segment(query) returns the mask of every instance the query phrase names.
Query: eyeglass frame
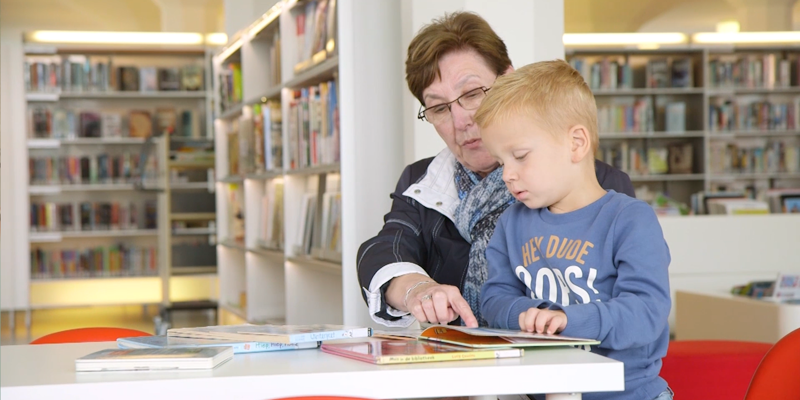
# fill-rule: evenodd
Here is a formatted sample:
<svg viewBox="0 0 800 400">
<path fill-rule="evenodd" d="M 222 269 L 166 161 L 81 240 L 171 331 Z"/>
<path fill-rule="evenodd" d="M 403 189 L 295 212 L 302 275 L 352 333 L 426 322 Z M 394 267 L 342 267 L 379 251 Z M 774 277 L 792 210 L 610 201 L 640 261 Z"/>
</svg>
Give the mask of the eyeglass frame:
<svg viewBox="0 0 800 400">
<path fill-rule="evenodd" d="M 468 91 L 464 93 L 456 99 L 449 102 L 441 103 L 429 107 L 423 108 L 425 104 L 421 104 L 417 117 L 419 119 L 433 124 L 425 115 L 426 111 L 432 108 L 443 106 L 447 106 L 448 110 L 452 116 L 452 104 L 457 102 L 461 107 L 467 110 L 460 101 L 464 97 L 481 89 L 485 95 L 492 87 L 481 86 L 474 89 Z"/>
</svg>

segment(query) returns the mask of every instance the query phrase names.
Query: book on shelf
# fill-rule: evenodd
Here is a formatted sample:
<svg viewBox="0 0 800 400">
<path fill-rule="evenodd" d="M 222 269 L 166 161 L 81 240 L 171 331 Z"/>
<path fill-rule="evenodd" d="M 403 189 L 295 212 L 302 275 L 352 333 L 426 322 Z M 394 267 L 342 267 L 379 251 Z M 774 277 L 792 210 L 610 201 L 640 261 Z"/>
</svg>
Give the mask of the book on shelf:
<svg viewBox="0 0 800 400">
<path fill-rule="evenodd" d="M 155 122 L 156 132 L 158 135 L 169 136 L 176 134 L 178 124 L 177 117 L 177 113 L 175 109 L 171 107 L 160 107 L 155 110 L 154 118 Z"/>
<path fill-rule="evenodd" d="M 153 135 L 153 120 L 149 111 L 139 110 L 132 110 L 129 114 L 129 136 L 133 138 L 147 138 Z"/>
<path fill-rule="evenodd" d="M 685 57 L 687 58 L 679 58 L 672 61 L 671 72 L 671 86 L 675 88 L 690 88 L 694 86 L 693 73 L 693 66 L 691 58 Z"/>
<path fill-rule="evenodd" d="M 104 246 L 53 249 L 31 248 L 31 275 L 32 279 L 47 278 L 79 278 L 129 276 L 153 276 L 158 274 L 158 266 L 157 249 L 153 247 L 143 247 L 131 246 L 124 243 L 117 243 Z"/>
<path fill-rule="evenodd" d="M 381 331 L 375 331 L 372 336 L 382 338 L 424 340 L 439 342 L 473 348 L 514 347 L 538 347 L 599 345 L 600 341 L 591 339 L 570 337 L 557 334 L 544 334 L 503 329 L 477 328 L 470 328 L 461 326 L 439 325 L 432 325 L 423 330 Z"/>
<path fill-rule="evenodd" d="M 139 91 L 140 82 L 140 78 L 139 71 L 137 67 L 129 66 L 123 66 L 118 69 L 118 82 L 120 91 Z"/>
<path fill-rule="evenodd" d="M 144 66 L 139 68 L 139 88 L 141 92 L 154 92 L 159 90 L 158 84 L 158 80 L 157 71 L 155 67 L 149 66 Z"/>
<path fill-rule="evenodd" d="M 157 84 L 158 90 L 165 91 L 177 91 L 181 89 L 181 84 L 180 69 L 175 67 L 170 67 L 166 68 L 157 68 L 157 74 L 158 80 Z"/>
<path fill-rule="evenodd" d="M 655 58 L 647 61 L 646 72 L 646 88 L 666 88 L 670 87 L 671 77 L 671 73 L 667 58 Z"/>
<path fill-rule="evenodd" d="M 789 213 L 800 212 L 800 208 L 798 208 L 798 202 L 800 202 L 800 188 L 773 188 L 765 191 L 764 195 L 765 201 L 769 204 L 770 212 L 773 213 Z"/>
<path fill-rule="evenodd" d="M 280 343 L 287 344 L 353 338 L 370 337 L 372 332 L 371 328 L 350 326 L 324 324 L 304 325 L 255 325 L 246 324 L 240 325 L 213 326 L 189 328 L 175 328 L 167 330 L 167 337 L 178 337 L 204 339 L 233 340 Z"/>
<path fill-rule="evenodd" d="M 304 193 L 301 202 L 301 211 L 299 217 L 299 221 L 296 240 L 295 253 L 299 255 L 306 255 L 311 254 L 311 250 L 316 244 L 314 241 L 315 225 L 317 210 L 317 193 Z"/>
<path fill-rule="evenodd" d="M 659 174 L 665 174 L 669 172 L 668 165 L 668 161 L 669 157 L 668 152 L 668 148 L 663 146 L 655 146 L 647 148 L 647 161 L 648 173 L 656 175 Z"/>
<path fill-rule="evenodd" d="M 670 102 L 665 105 L 665 131 L 671 133 L 685 132 L 686 128 L 686 103 L 681 101 L 682 102 Z"/>
<path fill-rule="evenodd" d="M 693 158 L 694 146 L 690 143 L 684 143 L 680 144 L 673 144 L 668 147 L 668 173 L 673 174 L 691 174 L 693 171 Z"/>
<path fill-rule="evenodd" d="M 204 89 L 204 70 L 202 66 L 192 64 L 184 66 L 181 70 L 180 79 L 180 89 L 186 91 L 199 91 Z"/>
<path fill-rule="evenodd" d="M 710 199 L 706 202 L 707 204 L 709 214 L 720 215 L 769 214 L 769 206 L 766 202 L 744 198 L 716 198 L 714 199 Z"/>
<path fill-rule="evenodd" d="M 146 336 L 126 338 L 117 338 L 117 346 L 122 349 L 151 348 L 181 348 L 185 347 L 194 348 L 228 346 L 233 348 L 233 353 L 238 354 L 292 350 L 311 349 L 317 349 L 322 342 L 306 342 L 290 344 L 253 341 L 238 341 L 184 338 L 180 337 L 169 337 L 165 335 L 160 335 L 156 336 Z"/>
<path fill-rule="evenodd" d="M 473 349 L 436 342 L 412 340 L 372 340 L 366 341 L 343 343 L 326 343 L 321 346 L 322 351 L 331 354 L 379 365 L 447 361 L 463 361 L 472 360 L 521 357 L 525 351 L 520 348 L 482 349 Z"/>
<path fill-rule="evenodd" d="M 205 369 L 212 369 L 229 360 L 233 357 L 233 348 L 228 346 L 221 347 L 183 348 L 135 349 L 109 349 L 98 351 L 76 359 L 75 364 L 77 372 L 130 371 L 192 370 Z"/>
</svg>

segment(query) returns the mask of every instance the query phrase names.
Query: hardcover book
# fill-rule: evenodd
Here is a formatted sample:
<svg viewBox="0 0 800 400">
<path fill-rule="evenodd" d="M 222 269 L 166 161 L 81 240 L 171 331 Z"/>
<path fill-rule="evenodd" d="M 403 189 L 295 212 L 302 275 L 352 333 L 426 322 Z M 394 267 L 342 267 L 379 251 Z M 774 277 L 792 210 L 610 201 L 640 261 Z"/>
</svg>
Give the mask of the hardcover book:
<svg viewBox="0 0 800 400">
<path fill-rule="evenodd" d="M 434 341 L 474 348 L 509 347 L 539 347 L 564 346 L 597 345 L 601 343 L 597 340 L 565 336 L 557 334 L 544 334 L 502 329 L 478 328 L 471 328 L 456 326 L 434 325 L 423 330 L 385 331 L 375 332 L 373 336 L 378 337 L 395 339 L 399 338 Z"/>
<path fill-rule="evenodd" d="M 180 90 L 181 86 L 180 71 L 178 68 L 158 68 L 158 89 L 162 91 L 175 91 Z"/>
<path fill-rule="evenodd" d="M 328 353 L 380 365 L 387 364 L 413 363 L 447 361 L 457 361 L 487 359 L 521 357 L 525 351 L 521 348 L 473 349 L 434 342 L 414 340 L 379 340 L 348 343 L 322 344 L 321 351 Z"/>
<path fill-rule="evenodd" d="M 196 348 L 207 347 L 228 346 L 232 347 L 235 354 L 276 351 L 308 349 L 314 349 L 319 347 L 320 342 L 307 342 L 291 344 L 250 341 L 236 341 L 205 339 L 198 339 L 175 337 L 170 337 L 163 335 L 158 336 L 149 336 L 125 338 L 120 338 L 116 340 L 120 349 L 151 348 L 174 348 L 189 347 Z"/>
<path fill-rule="evenodd" d="M 233 357 L 233 348 L 228 346 L 220 347 L 182 348 L 138 349 L 111 349 L 103 350 L 78 358 L 75 362 L 77 372 L 127 371 L 178 370 L 211 369 Z"/>
<path fill-rule="evenodd" d="M 189 328 L 178 328 L 168 329 L 167 337 L 177 337 L 261 342 L 282 343 L 287 344 L 351 338 L 371 337 L 371 328 L 324 324 L 308 325 L 252 325 L 247 324 L 243 325 L 214 326 Z"/>
</svg>

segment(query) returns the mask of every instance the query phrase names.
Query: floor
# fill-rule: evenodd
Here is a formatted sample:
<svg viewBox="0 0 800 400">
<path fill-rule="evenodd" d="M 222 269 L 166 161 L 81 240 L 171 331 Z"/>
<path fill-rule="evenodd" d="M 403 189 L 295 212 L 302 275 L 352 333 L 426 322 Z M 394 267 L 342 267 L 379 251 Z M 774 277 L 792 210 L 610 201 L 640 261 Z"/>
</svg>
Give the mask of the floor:
<svg viewBox="0 0 800 400">
<path fill-rule="evenodd" d="M 31 332 L 26 332 L 24 312 L 16 312 L 14 316 L 16 322 L 14 331 L 10 330 L 10 313 L 4 311 L 0 317 L 0 345 L 26 344 L 35 339 L 50 333 L 68 329 L 103 326 L 108 327 L 120 327 L 140 330 L 151 334 L 155 333 L 155 324 L 154 320 L 158 315 L 158 306 L 127 306 L 91 307 L 60 309 L 49 309 L 35 310 L 31 312 Z M 172 327 L 208 326 L 216 324 L 213 314 L 205 311 L 174 311 L 172 319 Z"/>
</svg>

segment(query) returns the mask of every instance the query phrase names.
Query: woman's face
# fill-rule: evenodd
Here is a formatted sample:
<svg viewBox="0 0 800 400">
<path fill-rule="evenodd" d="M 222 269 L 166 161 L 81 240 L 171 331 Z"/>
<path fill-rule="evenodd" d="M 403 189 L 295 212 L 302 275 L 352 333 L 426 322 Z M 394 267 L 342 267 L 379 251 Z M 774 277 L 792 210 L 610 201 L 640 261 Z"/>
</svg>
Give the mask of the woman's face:
<svg viewBox="0 0 800 400">
<path fill-rule="evenodd" d="M 482 87 L 490 88 L 494 82 L 497 76 L 487 65 L 480 55 L 472 49 L 448 53 L 439 61 L 439 67 L 441 74 L 441 79 L 437 79 L 423 91 L 424 107 L 429 107 L 455 100 L 468 91 Z M 466 110 L 457 102 L 453 102 L 450 108 L 451 117 L 434 125 L 435 129 L 461 164 L 468 169 L 483 176 L 497 168 L 498 164 L 485 148 L 482 142 L 479 129 L 473 120 L 473 116 L 476 110 Z"/>
</svg>

